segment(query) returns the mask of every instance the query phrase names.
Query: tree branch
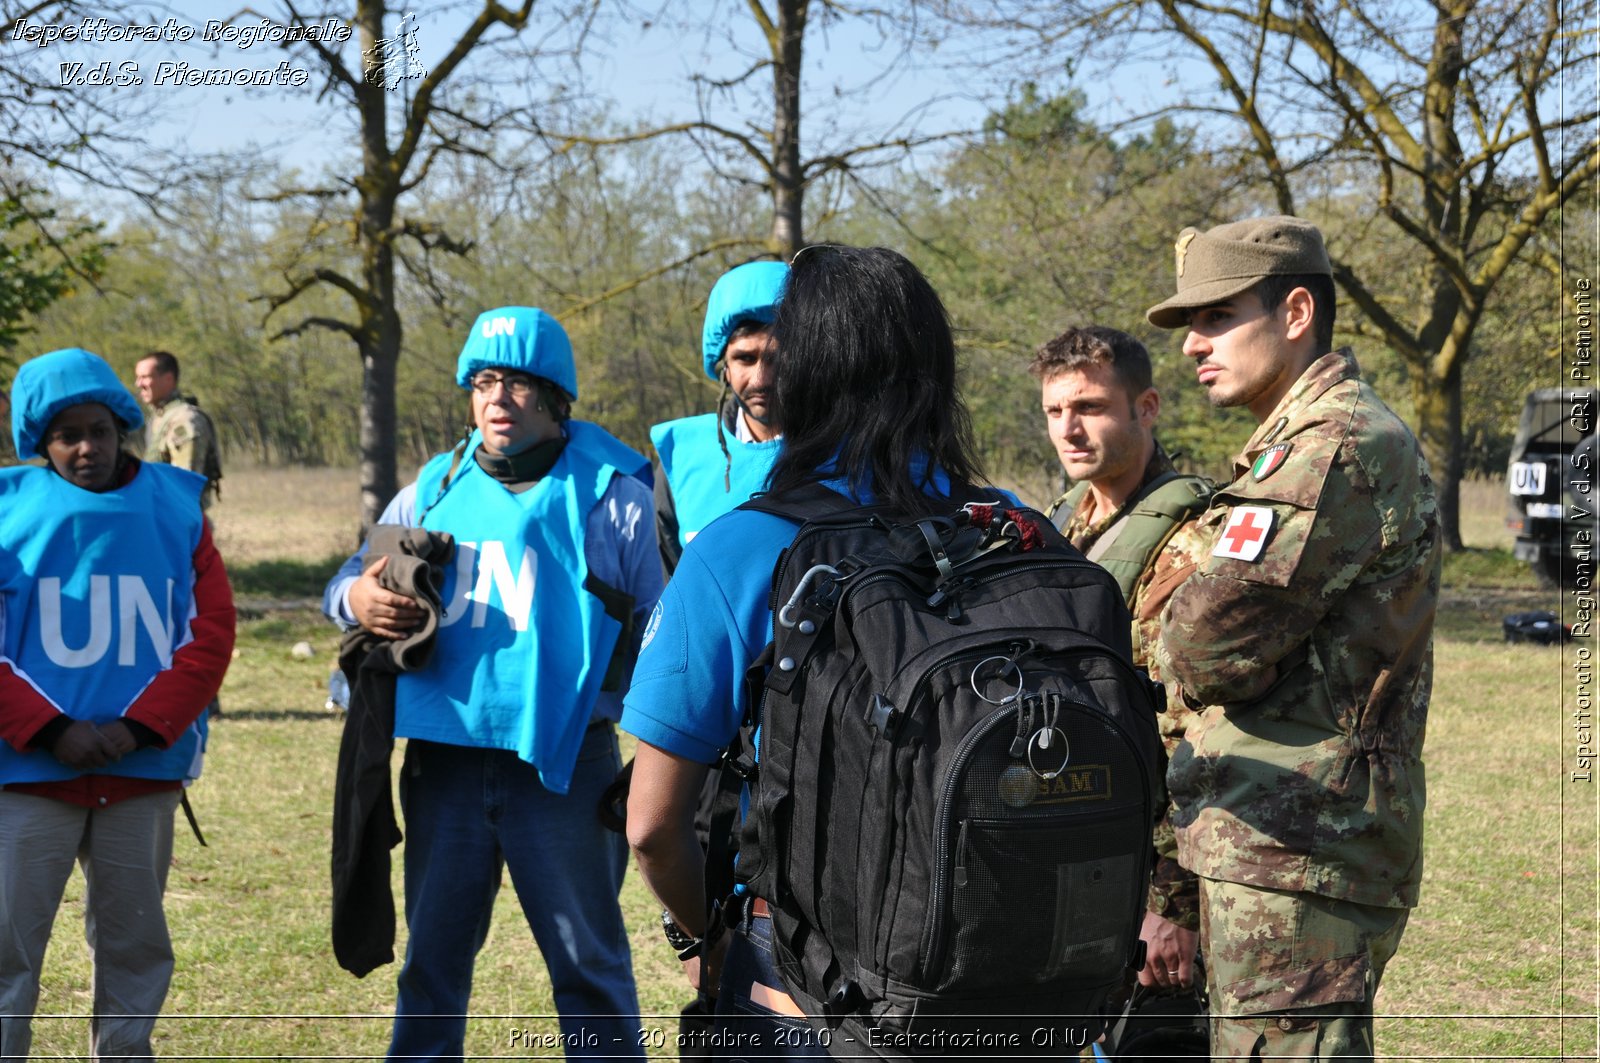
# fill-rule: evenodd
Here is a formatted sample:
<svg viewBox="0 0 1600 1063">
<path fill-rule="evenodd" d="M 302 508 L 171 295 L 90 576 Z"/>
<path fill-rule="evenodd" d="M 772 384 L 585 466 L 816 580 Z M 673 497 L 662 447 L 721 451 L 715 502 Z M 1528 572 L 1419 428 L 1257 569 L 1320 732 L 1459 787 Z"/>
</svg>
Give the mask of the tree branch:
<svg viewBox="0 0 1600 1063">
<path fill-rule="evenodd" d="M 646 282 L 718 251 L 736 247 L 762 248 L 764 244 L 760 241 L 737 237 L 730 237 L 716 240 L 663 265 L 657 267 L 594 296 L 583 299 L 568 306 L 555 316 L 560 320 L 566 320 L 611 299 L 634 289 Z"/>
</svg>

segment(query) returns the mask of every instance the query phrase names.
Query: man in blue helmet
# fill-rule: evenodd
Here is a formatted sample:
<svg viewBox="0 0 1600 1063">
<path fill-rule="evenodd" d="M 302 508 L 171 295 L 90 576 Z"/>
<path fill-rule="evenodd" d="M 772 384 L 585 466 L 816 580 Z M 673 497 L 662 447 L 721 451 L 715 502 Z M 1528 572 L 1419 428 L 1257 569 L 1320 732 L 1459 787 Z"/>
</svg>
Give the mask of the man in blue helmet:
<svg viewBox="0 0 1600 1063">
<path fill-rule="evenodd" d="M 457 554 L 444 573 L 434 650 L 426 666 L 397 676 L 394 735 L 408 739 L 400 794 L 406 829 L 404 888 L 408 938 L 389 1056 L 461 1059 L 475 955 L 485 940 L 502 869 L 507 869 L 549 972 L 568 1056 L 640 1058 L 638 1008 L 626 931 L 617 898 L 628 856 L 623 838 L 601 826 L 596 805 L 620 766 L 614 726 L 642 627 L 663 586 L 651 529 L 650 464 L 598 426 L 569 418 L 578 385 L 570 342 L 558 322 L 538 308 L 504 307 L 479 316 L 459 356 L 456 382 L 471 393 L 474 429 L 453 452 L 437 455 L 388 507 L 380 521 L 453 535 Z M 387 557 L 367 565 L 363 549 L 330 582 L 323 605 L 331 618 L 386 638 L 404 639 L 425 620 L 423 604 L 380 583 Z"/>
<path fill-rule="evenodd" d="M 705 374 L 724 385 L 718 411 L 655 425 L 650 436 L 660 458 L 663 473 L 656 485 L 657 531 L 663 563 L 670 575 L 688 542 L 709 523 L 763 489 L 782 442 L 771 399 L 775 347 L 770 329 L 789 272 L 786 264 L 766 261 L 746 263 L 721 276 L 709 296 L 702 337 L 702 355 Z"/>
<path fill-rule="evenodd" d="M 201 509 L 205 477 L 163 464 L 143 462 L 124 450 L 127 434 L 143 423 L 138 404 L 103 359 L 75 347 L 42 355 L 20 366 L 12 391 L 12 430 L 18 456 L 46 461 L 0 470 L 0 1058 L 27 1058 L 47 941 L 75 862 L 83 868 L 85 933 L 94 963 L 90 1056 L 95 1059 L 150 1057 L 152 1031 L 174 971 L 174 954 L 162 902 L 173 850 L 174 818 L 186 782 L 198 776 L 207 729 L 202 711 L 220 687 L 234 644 L 234 608 L 228 580 Z"/>
</svg>

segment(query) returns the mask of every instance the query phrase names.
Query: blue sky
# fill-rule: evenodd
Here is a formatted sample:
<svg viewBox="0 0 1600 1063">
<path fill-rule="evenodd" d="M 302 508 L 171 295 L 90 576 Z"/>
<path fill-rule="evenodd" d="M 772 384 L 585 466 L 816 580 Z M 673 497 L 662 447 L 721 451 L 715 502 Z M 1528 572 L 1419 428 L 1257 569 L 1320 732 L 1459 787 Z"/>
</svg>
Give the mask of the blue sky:
<svg viewBox="0 0 1600 1063">
<path fill-rule="evenodd" d="M 291 55 L 271 39 L 239 47 L 240 40 L 203 42 L 209 20 L 226 20 L 243 31 L 285 24 L 274 3 L 264 0 L 253 14 L 240 14 L 234 5 L 196 0 L 174 0 L 151 8 L 144 23 L 170 28 L 162 41 L 57 41 L 34 55 L 53 74 L 82 76 L 104 61 L 124 85 L 85 85 L 74 91 L 129 94 L 153 108 L 144 134 L 153 146 L 183 146 L 191 151 L 231 151 L 254 145 L 269 157 L 313 172 L 336 155 L 354 150 L 352 128 L 339 112 L 315 101 L 320 84 L 315 64 Z M 899 59 L 886 77 L 878 75 L 899 51 L 859 20 L 830 26 L 813 25 L 806 42 L 805 127 L 808 153 L 832 138 L 912 123 L 923 132 L 975 126 L 1006 91 L 1006 83 L 982 82 L 973 54 L 995 43 L 969 32 L 933 51 L 921 50 Z M 726 24 L 694 28 L 643 18 L 597 26 L 586 41 L 580 87 L 595 104 L 607 103 L 615 117 L 662 121 L 683 120 L 696 114 L 691 73 L 729 77 L 749 66 L 761 45 L 743 3 L 705 4 L 725 14 Z M 465 20 L 456 4 L 416 3 L 416 55 L 430 69 L 456 39 Z M 282 83 L 251 87 L 173 84 L 190 68 L 239 68 L 283 72 L 284 61 L 311 74 L 302 87 Z M 1088 87 L 1095 102 L 1114 107 L 1121 95 L 1161 92 L 1161 78 L 1131 70 L 1115 84 L 1099 80 Z M 531 26 L 517 43 L 561 35 L 547 23 Z M 341 49 L 347 64 L 359 64 L 359 40 L 353 36 Z M 508 61 L 482 62 L 477 67 L 499 74 L 514 66 Z M 766 84 L 764 73 L 743 92 L 752 100 Z M 579 79 L 550 65 L 551 74 L 578 87 Z M 2 45 L 13 49 L 37 46 L 12 39 Z M 1136 109 L 1148 101 L 1122 99 Z M 163 71 L 169 84 L 155 83 Z M 553 6 L 541 1 L 536 13 Z"/>
</svg>

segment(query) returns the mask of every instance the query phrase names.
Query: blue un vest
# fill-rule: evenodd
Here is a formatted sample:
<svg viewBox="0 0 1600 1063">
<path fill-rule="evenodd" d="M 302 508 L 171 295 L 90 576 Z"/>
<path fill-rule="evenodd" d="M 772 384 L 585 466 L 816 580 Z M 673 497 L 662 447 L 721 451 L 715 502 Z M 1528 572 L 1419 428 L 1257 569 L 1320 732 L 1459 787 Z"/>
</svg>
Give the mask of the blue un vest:
<svg viewBox="0 0 1600 1063">
<path fill-rule="evenodd" d="M 768 476 L 782 448 L 782 438 L 764 442 L 741 443 L 730 431 L 726 435 L 729 453 L 725 458 L 718 441 L 716 412 L 658 424 L 651 431 L 652 442 L 658 452 L 671 492 L 678 520 L 680 545 L 684 546 L 716 518 L 727 513 L 766 487 Z"/>
<path fill-rule="evenodd" d="M 506 489 L 472 460 L 481 438 L 474 432 L 465 458 L 442 496 L 438 490 L 451 463 L 451 454 L 436 455 L 418 475 L 416 501 L 423 528 L 451 533 L 457 540 L 456 559 L 447 570 L 443 590 L 445 608 L 430 664 L 419 672 L 401 673 L 397 678 L 395 735 L 461 746 L 509 750 L 538 769 L 543 784 L 555 793 L 567 792 L 581 742 L 621 628 L 584 584 L 589 572 L 585 553 L 585 523 L 615 475 L 640 475 L 648 461 L 595 425 L 569 420 L 567 444 L 553 468 L 535 486 L 519 494 Z"/>
<path fill-rule="evenodd" d="M 0 655 L 67 715 L 98 724 L 116 720 L 171 660 L 173 652 L 188 640 L 193 607 L 193 557 L 204 524 L 198 500 L 206 481 L 199 475 L 163 464 L 143 463 L 131 483 L 101 494 L 81 489 L 41 466 L 0 469 Z M 198 777 L 206 725 L 204 713 L 168 750 L 145 747 L 94 773 L 171 780 Z M 63 781 L 80 775 L 43 750 L 21 753 L 0 742 L 0 783 Z"/>
</svg>

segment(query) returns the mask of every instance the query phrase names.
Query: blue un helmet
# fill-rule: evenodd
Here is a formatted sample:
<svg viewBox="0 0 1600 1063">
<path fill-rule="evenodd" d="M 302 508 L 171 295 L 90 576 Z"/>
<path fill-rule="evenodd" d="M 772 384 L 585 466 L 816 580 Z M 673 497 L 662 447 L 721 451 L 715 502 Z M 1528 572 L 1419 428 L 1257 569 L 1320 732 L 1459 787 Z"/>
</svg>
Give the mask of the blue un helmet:
<svg viewBox="0 0 1600 1063">
<path fill-rule="evenodd" d="M 18 457 L 25 459 L 38 454 L 48 426 L 59 412 L 73 405 L 92 402 L 105 405 L 127 430 L 139 428 L 144 420 L 138 403 L 105 361 L 97 355 L 81 348 L 68 348 L 47 353 L 24 363 L 17 372 L 11 392 L 13 440 Z"/>
<path fill-rule="evenodd" d="M 773 321 L 786 284 L 789 267 L 782 262 L 762 261 L 743 264 L 726 273 L 716 282 L 709 296 L 703 332 L 703 363 L 706 374 L 714 381 L 718 380 L 716 366 L 734 329 L 749 320 L 768 325 Z"/>
<path fill-rule="evenodd" d="M 571 399 L 577 399 L 577 383 L 574 357 L 569 339 L 559 322 L 541 309 L 510 306 L 486 311 L 477 318 L 459 355 L 455 382 L 464 389 L 469 388 L 473 376 L 483 369 L 498 367 L 520 371 L 553 382 Z"/>
</svg>

